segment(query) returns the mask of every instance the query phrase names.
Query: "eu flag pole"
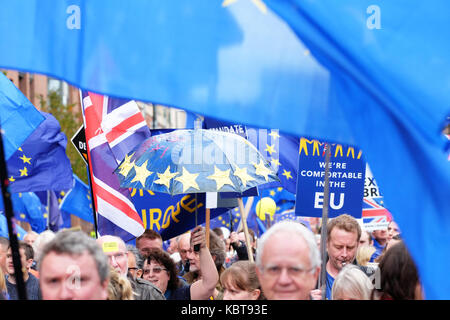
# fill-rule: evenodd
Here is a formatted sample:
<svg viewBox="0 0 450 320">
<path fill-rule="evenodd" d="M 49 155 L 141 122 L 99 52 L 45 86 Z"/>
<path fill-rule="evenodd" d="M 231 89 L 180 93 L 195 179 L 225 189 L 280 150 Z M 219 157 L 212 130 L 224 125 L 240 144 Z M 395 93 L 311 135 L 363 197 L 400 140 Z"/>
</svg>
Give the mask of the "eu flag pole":
<svg viewBox="0 0 450 320">
<path fill-rule="evenodd" d="M 10 244 L 11 248 L 15 275 L 17 288 L 18 296 L 20 300 L 27 300 L 27 295 L 26 293 L 24 280 L 22 274 L 22 267 L 19 250 L 19 246 L 17 236 L 14 232 L 12 223 L 12 219 L 14 215 L 12 206 L 11 195 L 9 191 L 9 181 L 8 177 L 3 144 L 3 139 L 2 134 L 0 134 L 0 172 L 1 188 L 4 206 L 5 214 L 6 219 L 8 228 Z M 1 132 L 1 126 L 0 131 Z"/>
<path fill-rule="evenodd" d="M 327 234 L 328 212 L 329 206 L 329 167 L 331 152 L 331 148 L 330 144 L 326 144 L 325 147 L 326 156 L 325 157 L 325 166 L 324 189 L 324 195 L 322 213 L 321 243 L 320 249 L 321 251 L 322 263 L 320 275 L 319 279 L 319 283 L 322 294 L 322 300 L 325 300 L 326 296 L 326 273 L 327 253 L 326 248 L 327 238 L 326 240 Z"/>
</svg>

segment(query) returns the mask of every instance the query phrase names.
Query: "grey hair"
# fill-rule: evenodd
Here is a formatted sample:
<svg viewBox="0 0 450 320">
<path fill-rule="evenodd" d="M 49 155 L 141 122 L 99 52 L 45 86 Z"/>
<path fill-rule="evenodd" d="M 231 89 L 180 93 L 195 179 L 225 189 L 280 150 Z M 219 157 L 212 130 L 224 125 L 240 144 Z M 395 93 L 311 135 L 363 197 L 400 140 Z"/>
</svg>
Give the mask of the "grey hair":
<svg viewBox="0 0 450 320">
<path fill-rule="evenodd" d="M 261 237 L 258 242 L 256 254 L 256 264 L 260 269 L 263 268 L 262 261 L 262 257 L 266 241 L 272 236 L 277 233 L 286 233 L 288 232 L 293 233 L 303 238 L 306 243 L 309 250 L 309 258 L 312 270 L 321 266 L 321 262 L 320 253 L 316 242 L 315 235 L 306 227 L 302 224 L 297 222 L 291 221 L 282 221 L 275 224 L 264 233 Z"/>
<path fill-rule="evenodd" d="M 144 259 L 142 255 L 137 248 L 133 245 L 129 245 L 131 244 L 127 245 L 126 246 L 127 251 L 133 254 L 134 254 L 136 262 L 136 267 L 140 269 L 143 269 L 144 265 Z"/>
<path fill-rule="evenodd" d="M 332 300 L 341 299 L 344 294 L 351 295 L 355 298 L 359 300 L 370 300 L 370 296 L 374 286 L 368 276 L 357 266 L 352 264 L 348 264 L 339 272 L 333 284 L 332 289 Z"/>
<path fill-rule="evenodd" d="M 57 233 L 54 239 L 49 242 L 42 248 L 41 257 L 38 263 L 38 269 L 41 271 L 42 262 L 48 253 L 54 252 L 58 254 L 79 255 L 86 253 L 92 256 L 96 264 L 98 273 L 100 278 L 100 281 L 103 282 L 108 279 L 110 270 L 109 262 L 107 257 L 103 252 L 100 246 L 98 246 L 95 240 L 83 232 L 78 230 L 65 230 Z"/>
<path fill-rule="evenodd" d="M 42 248 L 46 245 L 45 244 L 49 242 L 55 238 L 55 233 L 50 230 L 46 230 L 41 233 L 38 236 L 32 245 L 33 248 L 35 252 L 35 260 L 38 261 L 40 260 L 41 252 Z"/>
</svg>

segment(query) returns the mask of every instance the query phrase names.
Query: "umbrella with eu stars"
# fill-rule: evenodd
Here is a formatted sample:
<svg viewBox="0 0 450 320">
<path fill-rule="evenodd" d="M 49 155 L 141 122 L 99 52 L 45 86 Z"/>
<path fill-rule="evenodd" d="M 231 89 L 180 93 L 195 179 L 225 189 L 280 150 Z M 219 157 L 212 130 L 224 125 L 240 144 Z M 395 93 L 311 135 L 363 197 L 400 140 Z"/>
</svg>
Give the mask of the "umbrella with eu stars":
<svg viewBox="0 0 450 320">
<path fill-rule="evenodd" d="M 221 192 L 237 192 L 241 193 L 256 186 L 280 180 L 272 170 L 270 165 L 256 147 L 241 136 L 225 132 L 200 129 L 191 130 L 178 130 L 150 137 L 128 154 L 115 171 L 119 178 L 121 187 L 132 188 L 168 193 L 172 195 L 190 193 Z M 238 203 L 241 208 L 242 200 L 238 197 Z"/>
<path fill-rule="evenodd" d="M 280 181 L 269 164 L 258 150 L 244 138 L 231 133 L 198 129 L 192 130 L 179 130 L 150 137 L 130 153 L 124 159 L 115 171 L 119 178 L 121 187 L 134 188 L 168 193 L 172 195 L 188 193 L 219 192 L 243 192 L 253 187 L 274 181 Z"/>
</svg>

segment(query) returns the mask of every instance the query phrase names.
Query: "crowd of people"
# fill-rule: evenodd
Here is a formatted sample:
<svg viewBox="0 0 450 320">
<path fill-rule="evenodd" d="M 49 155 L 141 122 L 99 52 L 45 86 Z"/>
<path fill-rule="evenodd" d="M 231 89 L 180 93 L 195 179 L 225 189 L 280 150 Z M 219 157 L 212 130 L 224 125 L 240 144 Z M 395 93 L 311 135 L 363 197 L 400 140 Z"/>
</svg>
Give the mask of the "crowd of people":
<svg viewBox="0 0 450 320">
<path fill-rule="evenodd" d="M 48 230 L 41 233 L 29 232 L 19 244 L 19 249 L 27 298 L 35 300 L 89 299 L 102 300 L 294 300 L 388 300 L 423 299 L 424 295 L 416 267 L 401 236 L 398 225 L 392 220 L 387 230 L 364 231 L 354 217 L 345 214 L 329 220 L 327 226 L 325 273 L 322 269 L 323 261 L 320 252 L 319 229 L 293 221 L 283 221 L 273 225 L 257 239 L 251 229 L 249 233 L 250 243 L 245 242 L 244 232 L 232 232 L 225 236 L 221 228 L 210 230 L 208 240 L 205 228 L 199 226 L 170 240 L 170 246 L 165 246 L 160 234 L 152 230 L 147 230 L 135 240 L 135 245 L 127 244 L 118 236 L 104 235 L 95 239 L 80 230 L 64 230 L 54 233 Z M 0 299 L 13 300 L 19 299 L 10 243 L 7 238 L 0 238 Z"/>
</svg>

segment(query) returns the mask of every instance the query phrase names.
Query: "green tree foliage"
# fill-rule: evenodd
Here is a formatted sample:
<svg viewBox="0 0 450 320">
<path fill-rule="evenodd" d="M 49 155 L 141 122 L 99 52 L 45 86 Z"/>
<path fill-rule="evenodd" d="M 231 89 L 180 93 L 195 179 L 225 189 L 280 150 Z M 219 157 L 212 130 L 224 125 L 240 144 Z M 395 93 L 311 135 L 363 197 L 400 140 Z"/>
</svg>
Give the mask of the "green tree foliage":
<svg viewBox="0 0 450 320">
<path fill-rule="evenodd" d="M 68 140 L 66 150 L 67 155 L 70 160 L 73 172 L 83 181 L 88 184 L 86 166 L 84 161 L 70 140 L 83 123 L 81 111 L 77 110 L 77 104 L 69 104 L 67 105 L 63 104 L 61 95 L 56 91 L 50 91 L 46 100 L 41 97 L 40 100 L 40 106 L 42 111 L 52 114 L 59 122 L 61 127 L 62 132 L 64 132 Z"/>
</svg>

